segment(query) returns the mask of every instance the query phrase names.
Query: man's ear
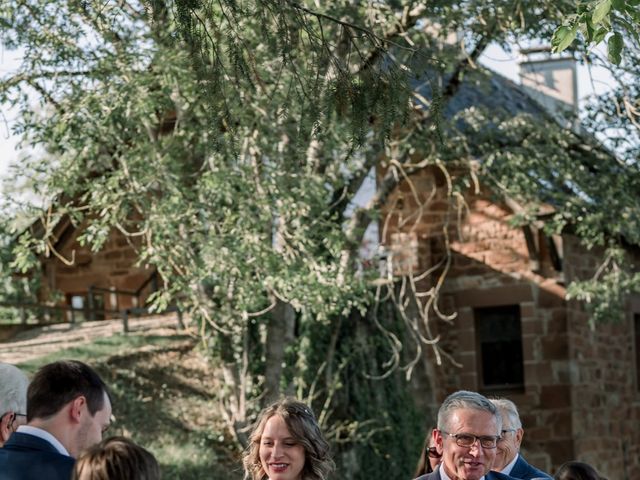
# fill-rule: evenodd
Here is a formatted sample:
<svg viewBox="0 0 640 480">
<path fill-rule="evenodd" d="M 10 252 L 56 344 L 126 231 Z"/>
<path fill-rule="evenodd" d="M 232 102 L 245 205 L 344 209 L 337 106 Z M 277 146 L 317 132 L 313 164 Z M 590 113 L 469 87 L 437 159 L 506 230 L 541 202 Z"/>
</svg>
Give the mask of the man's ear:
<svg viewBox="0 0 640 480">
<path fill-rule="evenodd" d="M 523 439 L 524 434 L 524 430 L 522 428 L 518 428 L 515 433 L 515 439 L 518 450 L 519 451 L 521 443 Z"/>
<path fill-rule="evenodd" d="M 7 441 L 13 432 L 12 425 L 13 419 L 14 421 L 15 415 L 13 411 L 9 411 L 1 418 L 0 423 L 0 443 L 4 444 L 3 443 Z"/>
<path fill-rule="evenodd" d="M 441 432 L 437 429 L 434 428 L 432 432 L 433 444 L 436 448 L 438 453 L 442 455 L 443 451 L 443 438 Z"/>
<path fill-rule="evenodd" d="M 81 395 L 70 402 L 69 411 L 69 415 L 70 419 L 74 422 L 79 422 L 83 414 L 86 410 L 87 406 L 86 398 L 82 395 Z"/>
</svg>

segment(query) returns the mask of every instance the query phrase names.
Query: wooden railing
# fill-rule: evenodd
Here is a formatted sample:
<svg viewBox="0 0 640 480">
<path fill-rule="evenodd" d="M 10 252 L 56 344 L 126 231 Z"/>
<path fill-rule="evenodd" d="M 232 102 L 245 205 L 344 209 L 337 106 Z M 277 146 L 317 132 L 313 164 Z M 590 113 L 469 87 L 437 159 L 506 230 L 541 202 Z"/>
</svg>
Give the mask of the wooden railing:
<svg viewBox="0 0 640 480">
<path fill-rule="evenodd" d="M 39 324 L 62 323 L 68 322 L 72 324 L 76 323 L 78 317 L 90 320 L 118 318 L 122 319 L 124 332 L 129 332 L 129 318 L 133 316 L 140 317 L 152 314 L 146 306 L 140 306 L 143 290 L 152 284 L 152 293 L 158 290 L 158 274 L 155 270 L 142 284 L 137 290 L 126 290 L 89 286 L 87 293 L 87 305 L 82 307 L 74 307 L 70 305 L 52 305 L 30 302 L 0 302 L 0 306 L 17 309 L 23 326 L 27 324 L 29 312 L 33 313 Z M 95 306 L 94 293 L 108 293 L 116 296 L 116 308 L 109 309 Z M 176 311 L 179 330 L 184 328 L 182 312 L 177 306 L 172 306 L 163 311 L 154 313 L 159 315 Z M 119 308 L 119 295 L 124 295 L 135 299 L 134 305 L 123 309 Z"/>
</svg>

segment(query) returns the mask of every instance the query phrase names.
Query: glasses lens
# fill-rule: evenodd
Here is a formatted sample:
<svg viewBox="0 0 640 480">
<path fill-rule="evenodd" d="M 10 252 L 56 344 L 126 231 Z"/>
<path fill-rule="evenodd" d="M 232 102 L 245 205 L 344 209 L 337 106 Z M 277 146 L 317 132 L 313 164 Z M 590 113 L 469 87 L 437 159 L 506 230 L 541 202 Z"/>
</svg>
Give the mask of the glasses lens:
<svg viewBox="0 0 640 480">
<path fill-rule="evenodd" d="M 472 435 L 460 434 L 456 436 L 456 443 L 460 446 L 464 447 L 468 447 L 472 446 L 475 442 L 476 437 Z"/>
<path fill-rule="evenodd" d="M 497 439 L 494 437 L 479 437 L 480 445 L 484 448 L 495 448 L 497 444 Z"/>
</svg>

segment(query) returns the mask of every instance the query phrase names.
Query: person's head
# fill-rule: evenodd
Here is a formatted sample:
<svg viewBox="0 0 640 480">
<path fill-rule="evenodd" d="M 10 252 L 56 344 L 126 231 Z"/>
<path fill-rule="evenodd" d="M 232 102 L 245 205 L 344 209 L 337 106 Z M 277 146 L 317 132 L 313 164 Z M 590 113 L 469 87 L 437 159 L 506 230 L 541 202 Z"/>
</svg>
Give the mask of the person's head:
<svg viewBox="0 0 640 480">
<path fill-rule="evenodd" d="M 274 403 L 262 411 L 250 436 L 250 443 L 242 459 L 247 476 L 253 480 L 263 480 L 267 478 L 271 480 L 325 480 L 334 466 L 329 454 L 329 446 L 323 435 L 311 409 L 304 404 L 293 399 L 286 398 Z"/>
<path fill-rule="evenodd" d="M 112 411 L 110 398 L 105 384 L 95 371 L 82 362 L 70 360 L 50 363 L 40 368 L 33 377 L 27 393 L 27 417 L 29 425 L 44 429 L 56 437 L 72 456 L 76 457 L 87 448 L 99 442 L 109 425 Z"/>
<path fill-rule="evenodd" d="M 431 429 L 426 437 L 416 469 L 414 477 L 418 477 L 427 473 L 433 472 L 441 460 L 442 456 L 435 445 L 435 442 L 433 433 L 435 429 Z"/>
<path fill-rule="evenodd" d="M 570 461 L 563 464 L 558 470 L 554 476 L 554 480 L 607 480 L 602 477 L 599 474 L 592 466 L 586 463 L 575 461 Z"/>
<path fill-rule="evenodd" d="M 15 366 L 6 363 L 0 362 L 0 448 L 7 441 L 9 437 L 18 427 L 26 422 L 27 389 L 29 384 L 29 380 L 25 373 Z"/>
<path fill-rule="evenodd" d="M 500 414 L 502 422 L 501 437 L 498 443 L 496 451 L 496 458 L 493 466 L 493 470 L 500 471 L 506 467 L 515 457 L 519 452 L 524 433 L 516 405 L 510 400 L 503 398 L 489 399 L 497 408 Z"/>
<path fill-rule="evenodd" d="M 438 414 L 438 427 L 433 433 L 436 447 L 442 455 L 441 466 L 452 480 L 478 480 L 492 468 L 495 459 L 497 443 L 502 426 L 501 419 L 494 404 L 479 393 L 466 391 L 458 391 L 448 396 L 440 407 Z"/>
<path fill-rule="evenodd" d="M 91 447 L 80 456 L 75 464 L 73 473 L 72 480 L 160 480 L 161 476 L 158 462 L 150 452 L 125 437 L 111 437 Z"/>
</svg>

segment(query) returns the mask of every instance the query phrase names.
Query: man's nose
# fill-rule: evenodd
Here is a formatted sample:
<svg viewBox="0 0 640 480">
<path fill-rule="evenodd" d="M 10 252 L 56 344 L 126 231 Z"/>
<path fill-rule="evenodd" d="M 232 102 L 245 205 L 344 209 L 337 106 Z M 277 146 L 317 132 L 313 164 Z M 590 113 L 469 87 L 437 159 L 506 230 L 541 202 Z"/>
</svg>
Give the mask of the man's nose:
<svg viewBox="0 0 640 480">
<path fill-rule="evenodd" d="M 479 455 L 482 449 L 478 438 L 476 438 L 475 442 L 470 446 L 469 451 L 471 453 L 475 456 Z M 474 453 L 471 452 L 476 452 Z"/>
</svg>

